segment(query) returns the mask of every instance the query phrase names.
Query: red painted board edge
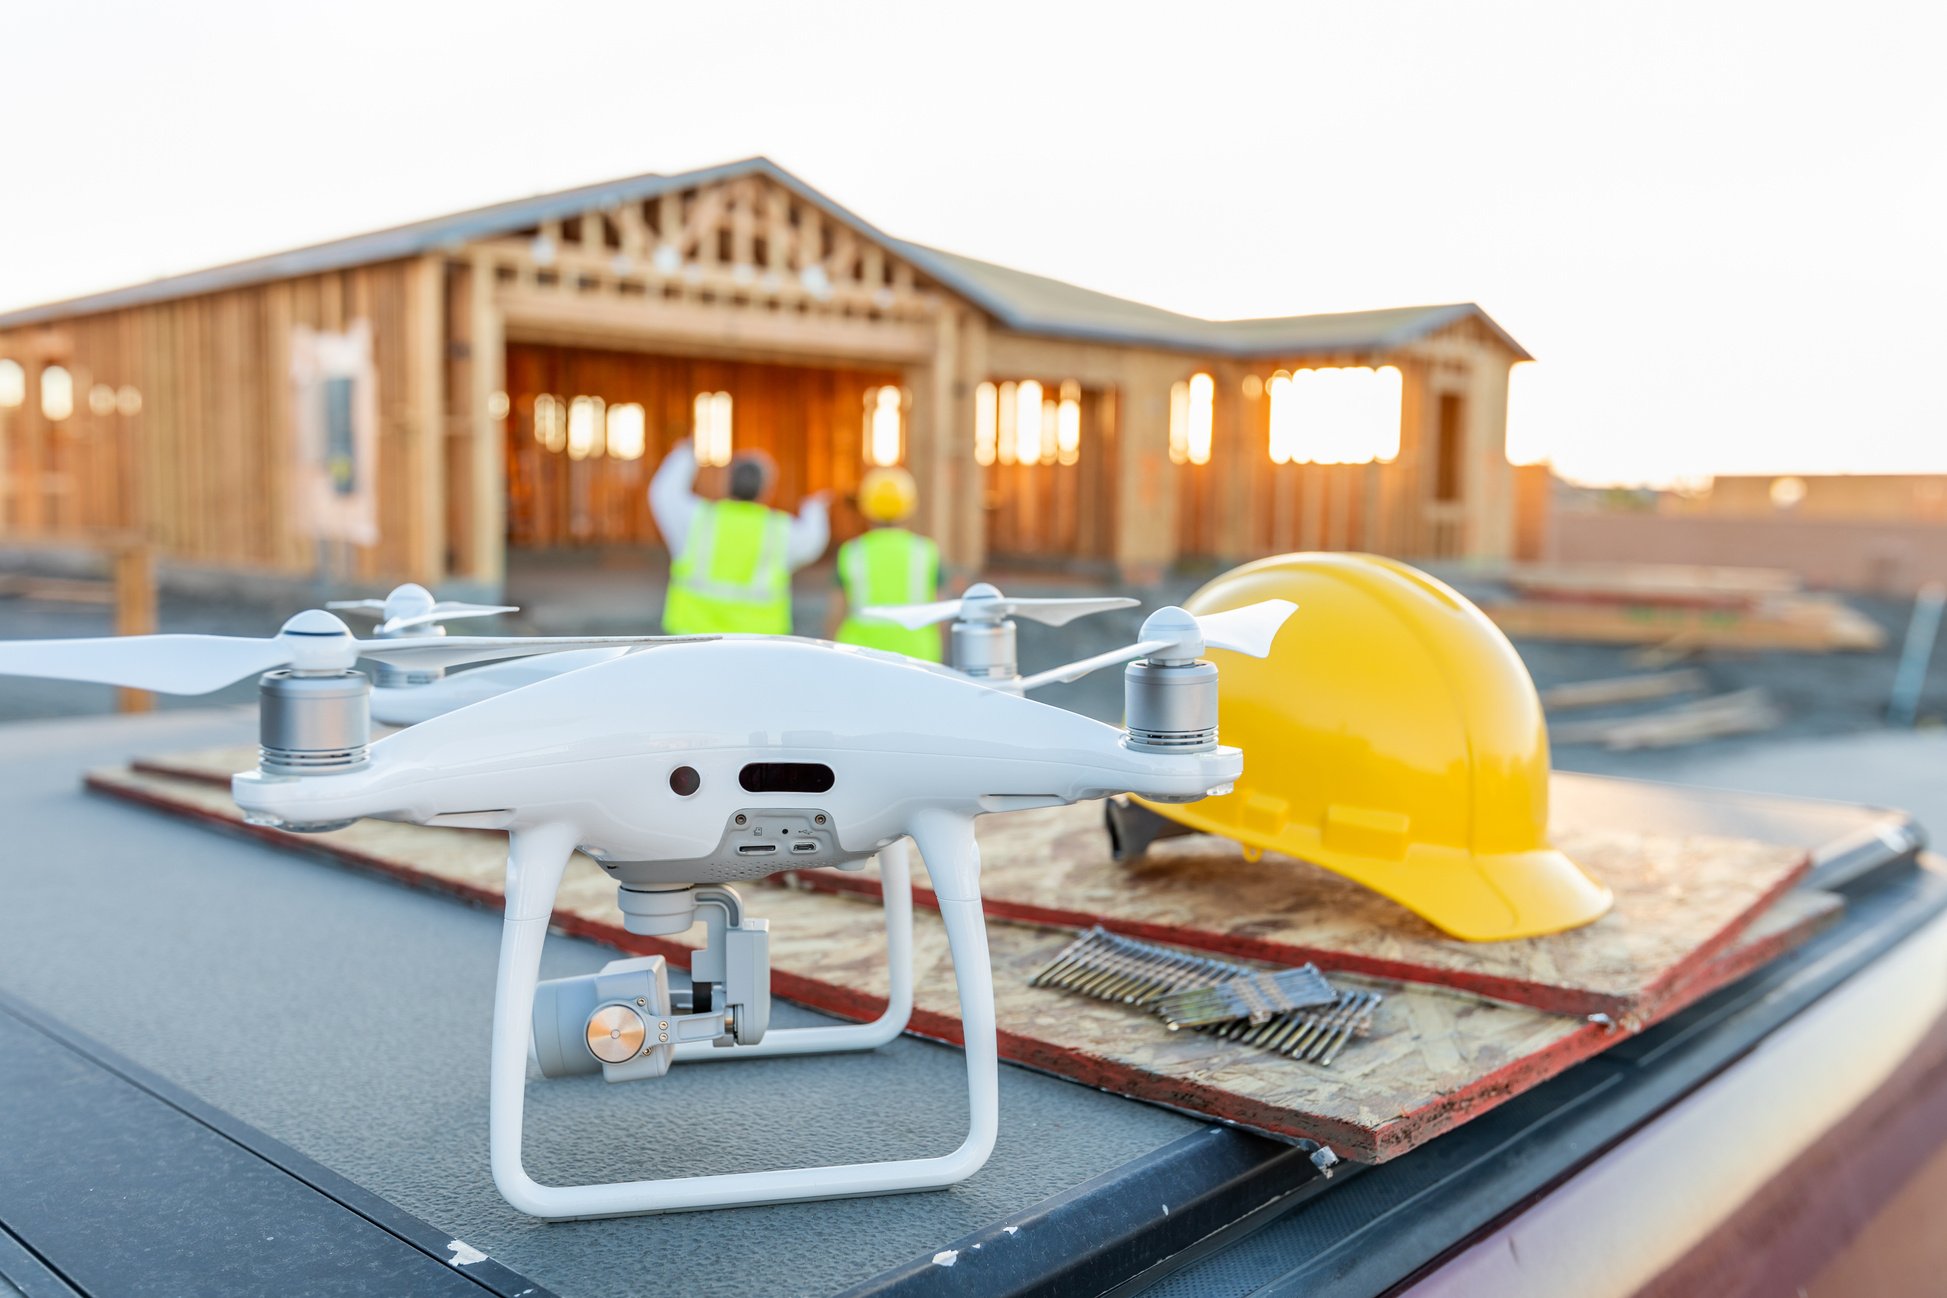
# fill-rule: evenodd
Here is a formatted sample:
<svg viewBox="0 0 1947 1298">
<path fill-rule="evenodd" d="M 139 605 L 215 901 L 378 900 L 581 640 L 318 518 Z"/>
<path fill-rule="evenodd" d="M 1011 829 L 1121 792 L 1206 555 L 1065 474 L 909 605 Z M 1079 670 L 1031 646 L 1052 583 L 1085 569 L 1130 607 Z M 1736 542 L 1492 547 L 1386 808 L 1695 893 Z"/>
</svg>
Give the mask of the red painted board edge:
<svg viewBox="0 0 1947 1298">
<path fill-rule="evenodd" d="M 214 787 L 230 787 L 230 777 L 216 774 L 206 769 L 176 766 L 164 760 L 136 758 L 131 760 L 128 765 L 132 772 Z"/>
<path fill-rule="evenodd" d="M 1732 945 L 1753 920 L 1803 879 L 1811 864 L 1809 852 L 1797 867 L 1738 916 L 1633 995 L 1617 995 L 1581 988 L 1381 958 L 1329 947 L 1319 947 L 1016 902 L 993 896 L 983 897 L 985 914 L 1006 920 L 1080 930 L 1098 925 L 1126 936 L 1224 955 L 1279 964 L 1318 963 L 1321 967 L 1394 981 L 1442 986 L 1555 1013 L 1649 1019 L 1660 1015 L 1667 998 L 1681 993 L 1691 976 Z M 880 883 L 872 877 L 837 871 L 792 871 L 777 878 L 815 890 L 881 899 Z M 164 760 L 137 759 L 130 770 L 210 785 L 227 785 L 227 781 L 204 770 L 175 766 Z M 938 910 L 937 896 L 925 887 L 914 887 L 915 902 Z"/>
<path fill-rule="evenodd" d="M 1287 1138 L 1320 1140 L 1356 1161 L 1378 1163 L 1397 1156 L 1583 1061 L 1656 1021 L 1645 1018 L 1608 1024 L 1588 1023 L 1559 1040 L 1377 1128 L 1366 1128 L 1320 1115 L 1307 1115 L 1303 1126 L 1292 1122 L 1292 1111 L 1254 1102 L 1218 1087 L 1140 1071 L 1020 1033 L 1000 1031 L 999 1053 L 1011 1062 L 1211 1120 Z M 175 803 L 89 774 L 84 783 L 88 789 L 326 861 L 378 873 L 424 891 L 444 893 L 489 909 L 498 909 L 505 899 L 497 892 L 417 872 L 345 847 L 305 841 L 304 837 Z M 772 987 L 781 997 L 842 1017 L 867 1022 L 884 1010 L 884 1000 L 796 974 L 775 970 Z M 1754 968 L 1810 935 L 1805 925 L 1752 945 L 1752 954 L 1699 969 L 1669 1002 L 1668 1014 Z M 550 923 L 555 931 L 592 940 L 632 954 L 659 954 L 685 969 L 692 949 L 575 915 L 557 912 Z M 956 1047 L 965 1044 L 961 1022 L 952 1016 L 916 1008 L 907 1032 Z"/>
<path fill-rule="evenodd" d="M 1803 880 L 1812 865 L 1808 852 L 1794 868 L 1730 922 L 1631 996 L 1358 954 L 1331 947 L 1319 947 L 1019 903 L 992 896 L 982 897 L 987 915 L 1017 922 L 1080 930 L 1096 925 L 1127 936 L 1212 953 L 1279 964 L 1316 963 L 1326 969 L 1367 975 L 1393 981 L 1442 986 L 1555 1013 L 1648 1018 L 1686 980 L 1732 945 L 1757 917 Z M 781 877 L 814 890 L 879 898 L 882 892 L 876 879 L 832 871 L 793 871 Z M 914 887 L 915 902 L 937 909 L 937 897 L 930 889 Z"/>
</svg>

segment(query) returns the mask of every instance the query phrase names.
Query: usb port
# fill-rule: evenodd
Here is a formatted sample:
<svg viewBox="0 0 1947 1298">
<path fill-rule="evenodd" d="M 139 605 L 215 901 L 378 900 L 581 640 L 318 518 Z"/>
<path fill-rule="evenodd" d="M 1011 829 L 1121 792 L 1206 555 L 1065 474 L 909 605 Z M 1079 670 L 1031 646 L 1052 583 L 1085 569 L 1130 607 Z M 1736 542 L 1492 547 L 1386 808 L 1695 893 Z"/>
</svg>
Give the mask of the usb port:
<svg viewBox="0 0 1947 1298">
<path fill-rule="evenodd" d="M 795 853 L 810 853 L 818 850 L 818 843 L 811 840 L 801 840 L 792 844 L 791 850 Z"/>
<path fill-rule="evenodd" d="M 775 854 L 777 850 L 776 844 L 766 843 L 751 843 L 738 846 L 737 850 L 740 855 L 754 856 Z"/>
</svg>

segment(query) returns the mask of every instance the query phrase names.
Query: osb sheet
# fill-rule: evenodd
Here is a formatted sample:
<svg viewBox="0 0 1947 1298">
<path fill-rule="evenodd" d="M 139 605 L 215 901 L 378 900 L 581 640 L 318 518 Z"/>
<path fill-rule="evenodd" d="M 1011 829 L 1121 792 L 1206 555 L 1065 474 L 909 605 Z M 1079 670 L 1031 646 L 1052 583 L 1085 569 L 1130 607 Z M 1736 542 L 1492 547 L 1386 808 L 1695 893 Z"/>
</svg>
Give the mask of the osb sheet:
<svg viewBox="0 0 1947 1298">
<path fill-rule="evenodd" d="M 1502 1102 L 1638 1029 L 1635 1018 L 1603 1025 L 1433 987 L 1390 988 L 1371 1035 L 1348 1046 L 1329 1070 L 1191 1032 L 1169 1033 L 1151 1015 L 1027 985 L 1027 978 L 1071 939 L 1068 932 L 997 920 L 989 925 L 1003 1057 L 1154 1103 L 1279 1136 L 1316 1138 L 1359 1161 L 1384 1161 Z M 500 897 L 506 852 L 502 835 L 367 822 L 325 835 L 296 836 L 243 824 L 226 791 L 215 782 L 106 771 L 90 775 L 90 787 L 274 843 L 495 905 Z M 887 992 L 881 912 L 864 899 L 804 887 L 752 889 L 752 909 L 771 920 L 774 991 L 783 997 L 859 1020 L 877 1015 Z M 1694 998 L 1798 943 L 1838 911 L 1838 900 L 1824 893 L 1793 893 L 1716 960 L 1700 965 L 1666 1000 L 1666 1009 Z M 612 883 L 589 861 L 576 857 L 557 900 L 556 927 L 633 952 L 663 954 L 686 965 L 690 942 L 630 935 L 620 927 Z M 945 931 L 934 914 L 922 908 L 915 916 L 916 1034 L 958 1044 L 960 1028 Z"/>
<path fill-rule="evenodd" d="M 1134 936 L 1283 965 L 1309 962 L 1390 979 L 1437 983 L 1551 1011 L 1646 1018 L 1698 968 L 1731 943 L 1743 927 L 1803 877 L 1811 862 L 1802 850 L 1744 840 L 1697 836 L 1674 837 L 1605 826 L 1556 825 L 1555 844 L 1612 889 L 1617 902 L 1601 921 L 1569 933 L 1498 943 L 1467 943 L 1450 938 L 1405 909 L 1339 875 L 1290 857 L 1268 853 L 1253 863 L 1231 841 L 1198 835 L 1160 840 L 1137 862 L 1112 861 L 1100 803 L 980 818 L 984 896 L 991 916 L 1076 928 L 1097 924 Z M 143 759 L 137 770 L 228 782 L 228 773 L 255 765 L 255 750 L 238 747 Z M 803 876 L 811 887 L 878 895 L 878 880 L 866 872 L 814 871 Z M 921 862 L 916 877 L 921 904 L 932 904 Z"/>
<path fill-rule="evenodd" d="M 1451 939 L 1409 911 L 1335 873 L 1274 853 L 1252 862 L 1229 840 L 1199 835 L 1159 840 L 1136 862 L 1113 862 L 1099 803 L 982 818 L 983 887 L 990 913 L 1018 920 L 1081 927 L 1095 923 L 1132 936 L 1289 965 L 1309 960 L 1380 977 L 1447 985 L 1552 1011 L 1645 1015 L 1692 970 L 1726 947 L 1750 921 L 1804 876 L 1810 861 L 1802 850 L 1736 839 L 1665 836 L 1606 828 L 1557 829 L 1556 845 L 1609 885 L 1617 898 L 1613 911 L 1592 925 L 1568 933 L 1505 942 L 1473 943 Z M 817 871 L 806 876 L 811 887 L 877 893 L 872 874 Z"/>
</svg>

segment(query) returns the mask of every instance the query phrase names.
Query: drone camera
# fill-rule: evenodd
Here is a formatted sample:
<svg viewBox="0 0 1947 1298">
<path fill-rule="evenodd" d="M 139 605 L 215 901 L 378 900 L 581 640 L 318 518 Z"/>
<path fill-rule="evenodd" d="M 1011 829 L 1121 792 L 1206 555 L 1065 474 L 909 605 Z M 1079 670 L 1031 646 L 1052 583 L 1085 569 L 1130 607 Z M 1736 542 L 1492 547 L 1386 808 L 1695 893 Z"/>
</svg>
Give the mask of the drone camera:
<svg viewBox="0 0 1947 1298">
<path fill-rule="evenodd" d="M 691 988 L 671 990 L 663 956 L 647 956 L 611 962 L 596 973 L 538 983 L 531 1021 L 535 1061 L 545 1077 L 599 1072 L 610 1082 L 660 1077 L 674 1060 L 676 1046 L 688 1043 L 757 1044 L 767 1031 L 770 1010 L 768 921 L 747 916 L 740 896 L 730 887 L 692 887 L 643 891 L 623 889 L 623 907 L 652 898 L 669 923 L 656 931 L 679 934 L 698 918 L 705 924 L 705 943 L 690 955 Z"/>
<path fill-rule="evenodd" d="M 538 985 L 533 1019 L 535 1060 L 545 1077 L 600 1073 L 611 1082 L 663 1076 L 672 1060 L 678 1016 L 674 1015 L 666 963 L 660 955 L 612 961 L 593 975 L 544 981 Z"/>
</svg>

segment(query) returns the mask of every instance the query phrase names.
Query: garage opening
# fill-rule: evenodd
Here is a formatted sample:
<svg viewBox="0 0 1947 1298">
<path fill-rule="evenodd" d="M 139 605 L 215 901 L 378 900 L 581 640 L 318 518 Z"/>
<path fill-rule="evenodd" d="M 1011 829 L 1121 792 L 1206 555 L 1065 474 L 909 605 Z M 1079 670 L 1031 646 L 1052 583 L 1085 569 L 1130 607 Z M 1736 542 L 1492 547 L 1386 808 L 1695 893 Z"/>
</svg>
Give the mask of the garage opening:
<svg viewBox="0 0 1947 1298">
<path fill-rule="evenodd" d="M 696 443 L 701 468 L 696 489 L 705 496 L 722 494 L 724 468 L 733 453 L 759 449 L 772 457 L 778 471 L 772 505 L 793 512 L 809 493 L 830 490 L 834 545 L 865 529 L 852 499 L 872 448 L 872 415 L 878 414 L 879 450 L 887 443 L 884 390 L 900 391 L 897 371 L 799 366 L 513 343 L 506 352 L 508 545 L 514 551 L 624 550 L 663 546 L 647 501 L 647 486 L 666 453 L 684 440 Z"/>
</svg>

